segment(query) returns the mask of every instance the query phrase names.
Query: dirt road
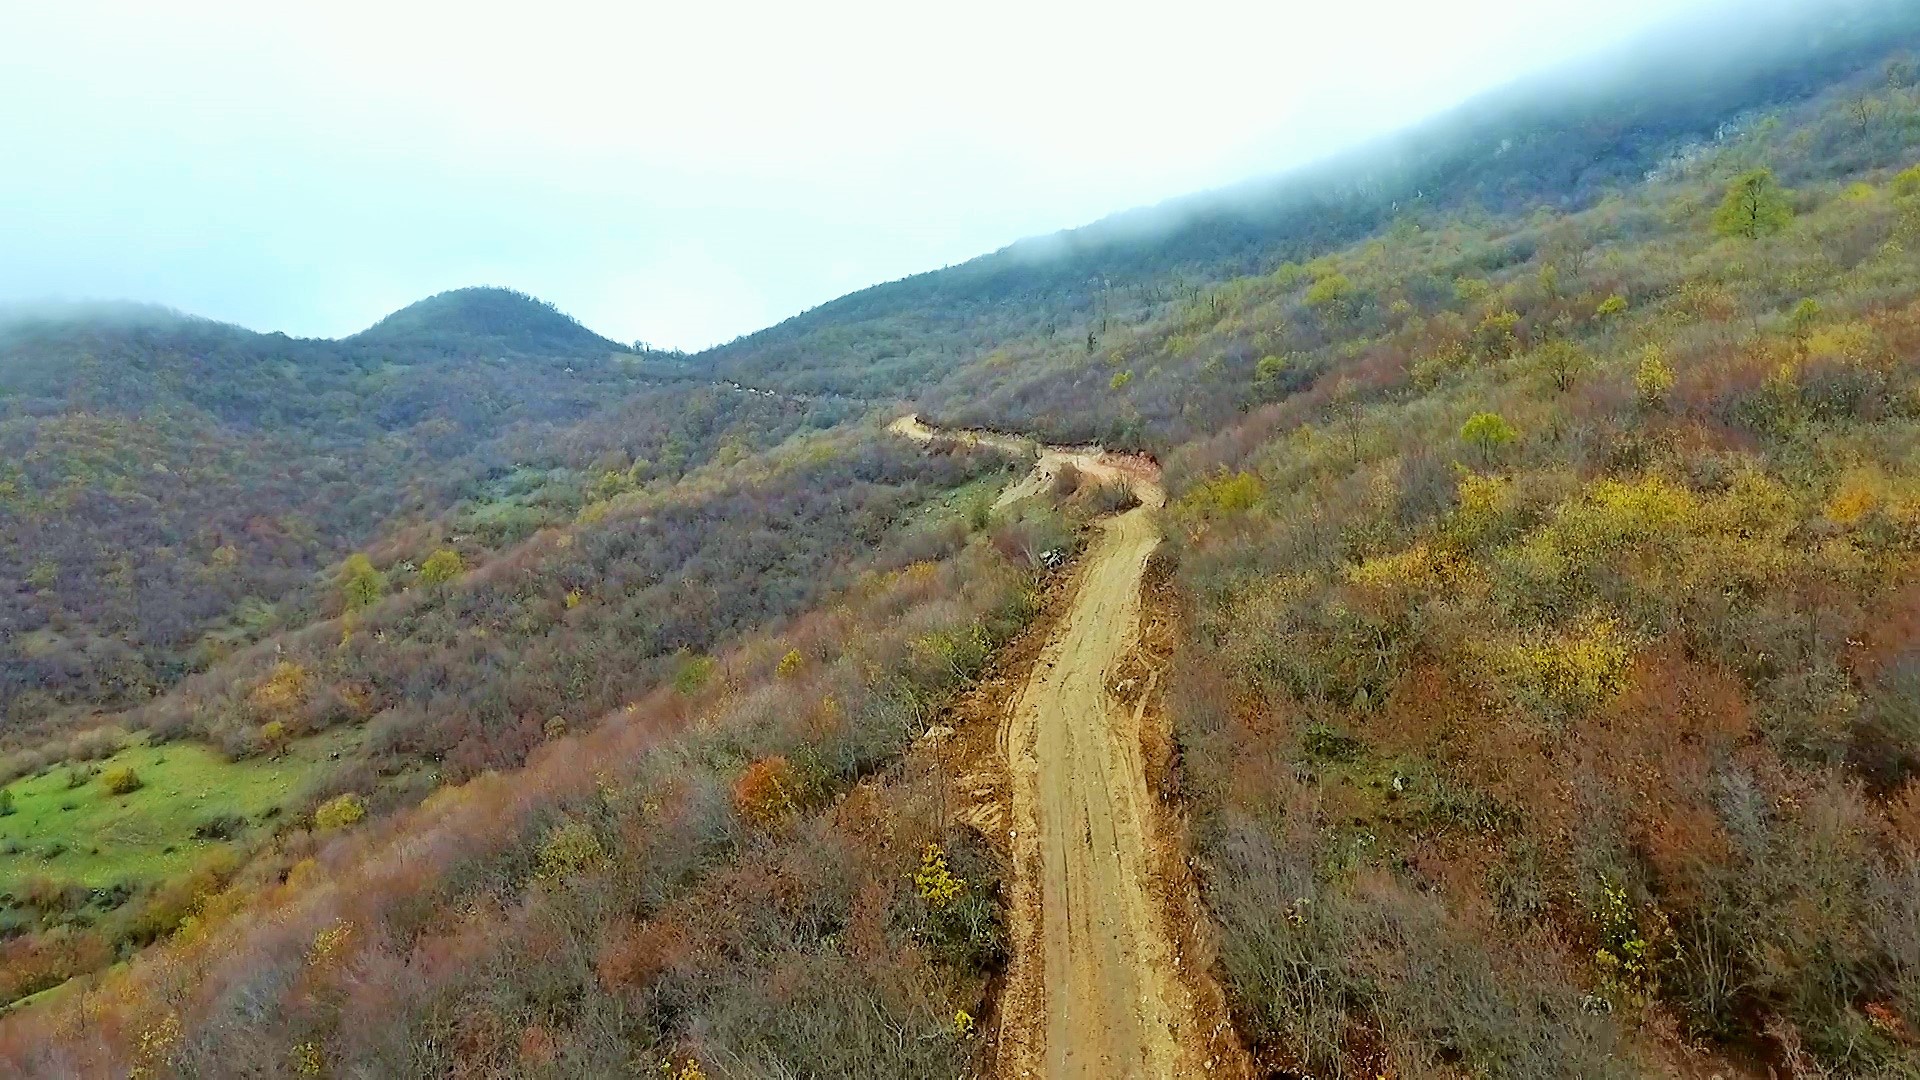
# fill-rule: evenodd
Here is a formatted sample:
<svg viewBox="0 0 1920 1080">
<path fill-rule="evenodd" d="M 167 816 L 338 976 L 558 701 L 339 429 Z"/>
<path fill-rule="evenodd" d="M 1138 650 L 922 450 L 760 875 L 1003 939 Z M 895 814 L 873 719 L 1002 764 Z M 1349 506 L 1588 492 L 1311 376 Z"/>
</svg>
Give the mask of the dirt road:
<svg viewBox="0 0 1920 1080">
<path fill-rule="evenodd" d="M 1054 472 L 1066 462 L 1101 480 L 1132 483 L 1143 505 L 1105 520 L 1078 568 L 1071 603 L 1008 712 L 999 737 L 1010 776 L 1014 959 L 1002 1000 L 998 1069 L 1003 1077 L 1093 1078 L 1198 1076 L 1210 1069 L 1191 990 L 1180 969 L 1166 909 L 1152 880 L 1159 809 L 1148 787 L 1143 759 L 1140 710 L 1126 707 L 1108 691 L 1117 671 L 1138 641 L 1143 570 L 1159 539 L 1152 512 L 1165 500 L 1151 461 L 1090 448 L 1049 448 L 991 432 L 955 435 L 1039 456 L 1033 473 L 1009 489 L 1002 502 L 1045 490 Z M 935 433 L 909 416 L 892 429 L 908 437 L 930 439 Z"/>
<path fill-rule="evenodd" d="M 994 504 L 995 510 L 1046 491 L 1061 468 L 1069 465 L 1100 483 L 1124 483 L 1131 487 L 1144 505 L 1157 508 L 1165 501 L 1156 464 L 1142 456 L 1110 452 L 1096 446 L 1078 447 L 1047 446 L 1025 437 L 997 432 L 971 430 L 947 431 L 927 426 L 915 415 L 908 415 L 891 422 L 889 431 L 923 444 L 941 436 L 969 444 L 995 447 L 1014 455 L 1035 457 L 1035 466 L 1026 477 L 1004 490 Z"/>
</svg>

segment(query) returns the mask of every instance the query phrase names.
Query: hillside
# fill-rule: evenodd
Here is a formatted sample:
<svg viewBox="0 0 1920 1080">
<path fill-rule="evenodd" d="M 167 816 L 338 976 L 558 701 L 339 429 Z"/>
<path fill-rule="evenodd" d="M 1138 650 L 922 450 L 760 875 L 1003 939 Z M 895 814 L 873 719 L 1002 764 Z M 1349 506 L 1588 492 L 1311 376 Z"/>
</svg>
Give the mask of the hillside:
<svg viewBox="0 0 1920 1080">
<path fill-rule="evenodd" d="M 442 292 L 397 311 L 346 341 L 357 345 L 423 349 L 451 353 L 493 352 L 516 355 L 587 356 L 628 351 L 626 347 L 599 336 L 548 303 L 515 290 L 493 287 L 472 287 Z"/>
<path fill-rule="evenodd" d="M 39 321 L 0 337 L 0 489 L 7 513 L 15 745 L 0 802 L 0 1066 L 8 1074 L 953 1077 L 1029 1060 L 1103 1076 L 1134 1049 L 1233 1075 L 1412 1077 L 1855 1076 L 1920 1075 L 1920 148 L 1911 7 L 1866 0 L 1704 21 L 1686 46 L 1514 88 L 1363 155 L 856 294 L 696 358 L 629 357 L 542 305 L 499 289 L 442 294 L 343 342 L 299 342 L 145 309 Z M 180 665 L 124 694 L 111 676 L 44 698 L 147 619 L 191 622 L 152 653 Z M 1120 1018 L 1087 1031 L 1063 985 Z M 937 430 L 857 399 L 912 399 Z M 994 435 L 1149 448 L 1152 458 Z"/>
<path fill-rule="evenodd" d="M 755 385 L 882 396 L 918 393 L 948 377 L 956 397 L 977 391 L 974 363 L 1012 342 L 1038 340 L 1102 351 L 1113 329 L 1156 316 L 1211 283 L 1311 259 L 1412 215 L 1583 209 L 1607 193 L 1705 150 L 1765 112 L 1791 108 L 1822 96 L 1873 88 L 1886 57 L 1920 46 L 1920 11 L 1900 0 L 1860 0 L 1815 4 L 1784 1 L 1720 7 L 1607 56 L 1490 94 L 1409 131 L 1291 173 L 1133 211 L 1076 230 L 1024 241 L 967 263 L 859 291 L 704 355 L 724 375 Z M 1857 167 L 1876 149 L 1870 140 L 1851 139 L 1802 164 L 1833 176 Z"/>
<path fill-rule="evenodd" d="M 16 313 L 0 326 L 0 635 L 0 746 L 17 746 L 73 714 L 134 705 L 275 625 L 293 622 L 317 571 L 382 533 L 433 519 L 461 498 L 481 497 L 480 483 L 519 467 L 562 465 L 584 470 L 610 451 L 589 420 L 632 404 L 653 382 L 613 357 L 615 347 L 532 300 L 483 289 L 476 309 L 500 321 L 444 319 L 443 296 L 388 319 L 412 328 L 387 340 L 297 340 L 143 307 L 89 305 Z M 515 330 L 512 362 L 472 353 L 473 333 Z"/>
</svg>

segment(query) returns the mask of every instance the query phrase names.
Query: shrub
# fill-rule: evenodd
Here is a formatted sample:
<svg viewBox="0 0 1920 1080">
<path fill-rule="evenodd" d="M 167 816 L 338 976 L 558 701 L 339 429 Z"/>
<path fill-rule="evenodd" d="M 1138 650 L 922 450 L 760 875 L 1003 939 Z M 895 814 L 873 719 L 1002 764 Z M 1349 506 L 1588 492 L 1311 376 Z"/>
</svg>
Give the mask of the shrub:
<svg viewBox="0 0 1920 1080">
<path fill-rule="evenodd" d="M 134 769 L 129 766 L 121 765 L 107 768 L 102 775 L 102 785 L 109 794 L 118 795 L 128 794 L 143 787 L 143 782 Z"/>
<path fill-rule="evenodd" d="M 751 763 L 734 784 L 732 795 L 733 803 L 743 817 L 762 826 L 776 824 L 795 810 L 798 786 L 795 771 L 786 756 L 774 756 Z"/>
<path fill-rule="evenodd" d="M 1556 390 L 1564 392 L 1570 389 L 1593 364 L 1593 357 L 1574 343 L 1563 339 L 1555 339 L 1541 348 L 1538 355 L 1538 364 Z"/>
<path fill-rule="evenodd" d="M 1348 299 L 1354 291 L 1353 283 L 1343 274 L 1336 272 L 1320 278 L 1305 292 L 1304 299 L 1308 305 L 1317 308 L 1335 307 Z"/>
<path fill-rule="evenodd" d="M 599 869 L 606 864 L 606 855 L 598 837 L 588 824 L 577 821 L 569 821 L 552 829 L 540 849 L 538 877 L 544 880 L 554 880 L 581 872 Z"/>
<path fill-rule="evenodd" d="M 1512 310 L 1487 313 L 1475 329 L 1473 336 L 1475 346 L 1482 356 L 1490 360 L 1502 360 L 1513 356 L 1519 351 L 1519 340 L 1516 332 L 1520 319 L 1520 315 Z"/>
<path fill-rule="evenodd" d="M 1224 470 L 1214 477 L 1198 484 L 1182 499 L 1187 505 L 1200 511 L 1225 514 L 1249 510 L 1257 504 L 1264 490 L 1264 485 L 1256 474 L 1244 471 L 1229 474 Z"/>
<path fill-rule="evenodd" d="M 1904 170 L 1895 176 L 1891 183 L 1891 189 L 1897 197 L 1906 197 L 1920 195 L 1920 165 L 1915 165 Z"/>
<path fill-rule="evenodd" d="M 212 841 L 224 841 L 233 839 L 242 833 L 247 826 L 247 820 L 244 816 L 233 814 L 220 814 L 203 821 L 194 828 L 193 835 L 196 839 Z"/>
<path fill-rule="evenodd" d="M 937 910 L 955 901 L 960 895 L 966 884 L 964 880 L 957 877 L 949 871 L 945 852 L 938 844 L 929 843 L 923 848 L 921 865 L 914 878 L 917 894 L 931 907 Z"/>
<path fill-rule="evenodd" d="M 783 655 L 776 667 L 776 674 L 779 678 L 788 679 L 795 677 L 804 666 L 805 658 L 798 648 L 793 648 Z"/>
<path fill-rule="evenodd" d="M 268 674 L 248 696 L 248 703 L 258 715 L 269 717 L 280 716 L 302 705 L 308 696 L 309 676 L 305 668 L 298 663 L 283 660 L 275 664 Z"/>
<path fill-rule="evenodd" d="M 314 826 L 322 830 L 335 830 L 353 825 L 364 819 L 367 808 L 364 800 L 358 793 L 348 792 L 339 795 L 323 803 L 314 811 L 313 818 Z"/>
<path fill-rule="evenodd" d="M 1087 503 L 1096 514 L 1107 514 L 1121 512 L 1140 506 L 1140 501 L 1130 486 L 1124 483 L 1102 483 L 1095 487 Z"/>
<path fill-rule="evenodd" d="M 1504 649 L 1499 666 L 1503 680 L 1527 703 L 1546 706 L 1564 715 L 1584 712 L 1623 689 L 1632 652 L 1631 642 L 1614 619 L 1593 613 L 1562 633 L 1535 633 Z"/>
<path fill-rule="evenodd" d="M 991 853 L 971 831 L 950 833 L 948 845 L 928 844 L 922 851 L 922 864 L 915 876 L 916 895 L 926 907 L 926 940 L 935 955 L 944 963 L 970 973 L 983 973 L 997 969 L 1006 957 L 1007 945 L 1003 915 L 997 899 L 1001 869 Z"/>
<path fill-rule="evenodd" d="M 710 657 L 683 653 L 673 677 L 674 689 L 684 695 L 691 696 L 698 693 L 707 686 L 716 668 L 716 662 Z"/>
<path fill-rule="evenodd" d="M 1061 464 L 1053 476 L 1049 492 L 1051 497 L 1056 501 L 1064 500 L 1074 495 L 1080 489 L 1083 479 L 1081 471 L 1069 461 Z"/>
</svg>

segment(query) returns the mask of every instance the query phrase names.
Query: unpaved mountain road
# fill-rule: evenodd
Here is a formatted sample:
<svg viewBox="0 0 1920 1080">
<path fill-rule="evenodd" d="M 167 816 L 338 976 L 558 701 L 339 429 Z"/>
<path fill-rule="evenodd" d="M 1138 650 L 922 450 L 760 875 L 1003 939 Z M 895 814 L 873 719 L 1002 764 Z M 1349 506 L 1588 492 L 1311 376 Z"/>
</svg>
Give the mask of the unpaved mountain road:
<svg viewBox="0 0 1920 1080">
<path fill-rule="evenodd" d="M 1070 602 L 1002 722 L 999 745 L 1009 774 L 1013 876 L 1010 919 L 1015 954 L 1001 1001 L 998 1070 L 1006 1078 L 1184 1077 L 1208 1075 L 1216 1067 L 1188 979 L 1206 979 L 1205 972 L 1181 970 L 1163 882 L 1155 883 L 1156 845 L 1166 842 L 1158 805 L 1147 783 L 1140 709 L 1127 707 L 1109 691 L 1121 664 L 1138 646 L 1144 568 L 1159 539 L 1153 513 L 1165 499 L 1151 460 L 1088 448 L 1052 448 L 997 433 L 968 433 L 950 436 L 1039 456 L 1033 474 L 1010 488 L 1002 501 L 1044 491 L 1062 464 L 1104 481 L 1131 484 L 1143 505 L 1105 519 L 1076 572 Z M 925 442 L 941 434 L 906 416 L 891 430 Z"/>
<path fill-rule="evenodd" d="M 949 438 L 966 444 L 991 446 L 1014 455 L 1036 457 L 1035 467 L 1025 478 L 1003 491 L 994 504 L 995 510 L 1046 491 L 1062 467 L 1068 465 L 1101 483 L 1121 483 L 1131 487 L 1144 506 L 1156 508 L 1165 503 L 1157 465 L 1144 456 L 1115 453 L 1096 447 L 1064 447 L 1043 445 L 1029 438 L 997 432 L 971 430 L 947 431 L 930 427 L 912 414 L 898 418 L 889 425 L 890 432 L 924 444 L 938 438 Z"/>
</svg>

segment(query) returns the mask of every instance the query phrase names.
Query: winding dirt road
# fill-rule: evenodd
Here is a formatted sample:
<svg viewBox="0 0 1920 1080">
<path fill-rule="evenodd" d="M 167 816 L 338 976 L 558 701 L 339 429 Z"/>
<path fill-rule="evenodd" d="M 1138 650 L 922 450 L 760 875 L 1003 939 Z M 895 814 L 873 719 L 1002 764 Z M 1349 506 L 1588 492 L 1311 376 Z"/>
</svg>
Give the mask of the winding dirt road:
<svg viewBox="0 0 1920 1080">
<path fill-rule="evenodd" d="M 952 436 L 1039 456 L 1034 472 L 1003 495 L 1002 502 L 1043 491 L 1063 464 L 1102 480 L 1131 483 L 1143 505 L 1103 520 L 1077 571 L 1070 605 L 1006 715 L 999 738 L 1010 776 L 1014 959 L 1002 1000 L 998 1067 L 1003 1078 L 1197 1077 L 1211 1070 L 1191 988 L 1179 969 L 1176 936 L 1152 880 L 1159 808 L 1148 786 L 1142 747 L 1142 710 L 1127 707 L 1109 692 L 1122 662 L 1136 648 L 1140 629 L 1142 580 L 1148 558 L 1160 540 L 1152 514 L 1165 500 L 1151 461 L 1087 448 L 1053 448 L 995 433 L 959 433 Z M 893 431 L 925 442 L 939 434 L 910 416 L 894 423 Z"/>
</svg>

